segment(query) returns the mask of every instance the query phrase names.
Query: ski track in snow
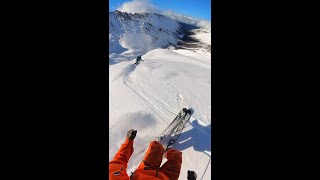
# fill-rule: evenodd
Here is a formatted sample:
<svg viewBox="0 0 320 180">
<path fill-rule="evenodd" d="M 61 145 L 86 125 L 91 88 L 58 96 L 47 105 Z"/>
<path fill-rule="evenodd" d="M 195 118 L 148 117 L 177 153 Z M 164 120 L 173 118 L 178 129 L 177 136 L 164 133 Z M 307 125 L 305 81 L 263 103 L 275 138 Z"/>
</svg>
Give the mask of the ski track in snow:
<svg viewBox="0 0 320 180">
<path fill-rule="evenodd" d="M 194 170 L 200 179 L 211 179 L 211 148 L 210 141 L 211 127 L 210 96 L 211 76 L 210 78 L 211 62 L 210 55 L 192 52 L 187 50 L 171 50 L 155 49 L 142 56 L 144 61 L 137 66 L 133 65 L 134 61 L 125 61 L 115 64 L 109 65 L 110 75 L 109 83 L 110 87 L 110 124 L 109 134 L 110 140 L 109 151 L 110 149 L 109 160 L 111 160 L 125 139 L 126 132 L 130 129 L 137 129 L 138 131 L 134 144 L 134 152 L 129 161 L 127 172 L 129 174 L 135 170 L 140 163 L 144 156 L 149 143 L 165 129 L 183 107 L 194 108 L 194 113 L 183 131 L 176 144 L 175 148 L 183 152 L 183 160 L 182 167 L 179 179 L 187 179 L 187 170 Z M 164 158 L 163 163 L 167 160 Z"/>
<path fill-rule="evenodd" d="M 132 86 L 128 85 L 128 84 L 126 80 L 124 80 L 125 85 L 128 87 L 135 93 L 143 100 L 145 101 L 147 105 L 151 108 L 154 113 L 160 117 L 167 125 L 170 124 L 166 122 L 158 112 L 160 112 L 168 119 L 169 119 L 166 115 L 157 108 L 154 104 L 149 101 L 148 100 L 145 95 L 144 97 L 143 94 L 142 95 L 141 90 L 139 94 Z"/>
<path fill-rule="evenodd" d="M 123 81 L 125 85 L 129 88 L 145 102 L 155 114 L 159 117 L 168 125 L 169 123 L 165 120 L 164 119 L 160 114 L 161 113 L 167 120 L 171 120 L 170 119 L 163 111 L 159 110 L 159 109 L 156 104 L 149 100 L 146 95 L 145 95 L 143 91 L 135 89 L 134 86 L 133 82 L 130 79 L 129 75 L 130 75 L 132 71 L 131 71 L 123 76 Z M 127 68 L 130 68 L 130 66 L 136 66 L 134 65 L 128 65 Z M 166 110 L 168 111 L 174 114 L 172 111 Z M 170 105 L 163 103 L 164 104 L 168 106 Z M 135 69 L 134 67 L 133 71 Z M 159 99 L 158 101 L 160 101 Z"/>
</svg>

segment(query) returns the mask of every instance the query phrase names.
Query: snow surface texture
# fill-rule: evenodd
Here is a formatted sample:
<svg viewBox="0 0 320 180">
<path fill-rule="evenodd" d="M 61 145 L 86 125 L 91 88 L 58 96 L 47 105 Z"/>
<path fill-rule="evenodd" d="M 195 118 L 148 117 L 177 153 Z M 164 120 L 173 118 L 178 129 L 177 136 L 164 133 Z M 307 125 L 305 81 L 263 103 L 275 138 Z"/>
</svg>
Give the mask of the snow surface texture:
<svg viewBox="0 0 320 180">
<path fill-rule="evenodd" d="M 174 148 L 183 152 L 183 158 L 182 167 L 179 179 L 183 180 L 187 179 L 187 171 L 192 170 L 196 172 L 199 179 L 211 179 L 211 99 L 210 95 L 211 91 L 211 54 L 206 52 L 196 52 L 185 49 L 174 50 L 173 48 L 165 49 L 161 49 L 163 42 L 157 42 L 154 48 L 146 49 L 148 43 L 156 38 L 152 35 L 140 33 L 141 26 L 133 26 L 137 29 L 128 31 L 119 26 L 117 32 L 126 32 L 121 34 L 112 33 L 112 36 L 121 35 L 121 38 L 110 38 L 114 42 L 118 42 L 121 47 L 115 51 L 109 53 L 109 83 L 110 91 L 109 95 L 110 99 L 109 104 L 109 141 L 109 161 L 112 159 L 122 144 L 125 140 L 127 131 L 131 129 L 138 130 L 134 143 L 134 152 L 131 157 L 128 164 L 127 173 L 130 175 L 140 164 L 151 141 L 155 139 L 171 122 L 183 107 L 191 108 L 195 111 L 189 122 L 179 138 Z M 142 61 L 138 66 L 134 65 L 136 54 L 142 54 Z M 141 36 L 145 37 L 143 43 L 134 38 L 141 38 Z M 138 43 L 129 45 L 128 38 Z M 200 40 L 207 40 L 201 37 L 195 36 Z M 133 19 L 132 23 L 137 22 Z M 167 160 L 164 158 L 163 163 Z M 128 25 L 132 25 L 127 21 Z M 204 43 L 212 43 L 201 41 Z"/>
</svg>

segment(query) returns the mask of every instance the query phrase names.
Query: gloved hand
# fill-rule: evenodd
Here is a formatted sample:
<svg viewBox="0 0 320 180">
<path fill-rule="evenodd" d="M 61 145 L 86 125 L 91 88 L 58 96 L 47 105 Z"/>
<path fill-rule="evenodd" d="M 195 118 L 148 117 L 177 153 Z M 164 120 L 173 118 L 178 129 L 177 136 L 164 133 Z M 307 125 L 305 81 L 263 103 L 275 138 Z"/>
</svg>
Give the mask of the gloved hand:
<svg viewBox="0 0 320 180">
<path fill-rule="evenodd" d="M 196 180 L 197 176 L 197 174 L 193 171 L 188 170 L 188 174 L 187 179 L 190 180 Z"/>
<path fill-rule="evenodd" d="M 127 134 L 127 138 L 131 140 L 135 140 L 134 139 L 136 136 L 137 130 L 134 130 L 132 129 L 128 131 Z"/>
</svg>

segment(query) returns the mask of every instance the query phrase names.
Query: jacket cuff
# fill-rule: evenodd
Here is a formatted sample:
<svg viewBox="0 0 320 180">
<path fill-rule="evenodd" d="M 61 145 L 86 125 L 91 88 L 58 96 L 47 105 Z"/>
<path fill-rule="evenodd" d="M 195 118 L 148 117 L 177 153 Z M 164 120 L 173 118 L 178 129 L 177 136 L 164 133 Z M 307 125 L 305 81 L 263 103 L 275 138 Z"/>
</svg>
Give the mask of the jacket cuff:
<svg viewBox="0 0 320 180">
<path fill-rule="evenodd" d="M 129 139 L 130 138 L 126 138 L 126 139 L 125 143 L 128 144 L 132 144 L 132 146 L 134 141 Z"/>
</svg>

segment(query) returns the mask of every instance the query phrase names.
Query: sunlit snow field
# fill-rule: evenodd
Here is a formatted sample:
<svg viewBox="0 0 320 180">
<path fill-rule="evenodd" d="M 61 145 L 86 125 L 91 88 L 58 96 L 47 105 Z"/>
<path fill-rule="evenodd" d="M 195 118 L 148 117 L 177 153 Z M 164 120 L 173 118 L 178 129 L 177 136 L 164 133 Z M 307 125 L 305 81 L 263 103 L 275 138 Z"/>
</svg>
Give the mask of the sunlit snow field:
<svg viewBox="0 0 320 180">
<path fill-rule="evenodd" d="M 137 136 L 134 143 L 134 152 L 129 161 L 127 172 L 129 175 L 135 170 L 142 160 L 150 141 L 154 140 L 168 125 L 183 107 L 191 108 L 195 111 L 189 122 L 176 143 L 175 148 L 183 152 L 183 159 L 181 173 L 179 179 L 187 179 L 187 170 L 194 170 L 198 175 L 198 179 L 211 179 L 211 87 L 211 54 L 200 51 L 193 51 L 185 49 L 176 50 L 172 49 L 150 48 L 149 44 L 149 37 L 144 35 L 136 36 L 143 39 L 142 43 L 133 44 L 136 40 L 132 34 L 125 34 L 117 41 L 113 36 L 113 51 L 109 56 L 109 113 L 109 144 L 109 161 L 113 158 L 121 145 L 125 141 L 126 133 L 129 129 L 134 129 L 138 130 Z M 211 45 L 209 39 L 211 32 L 193 35 L 204 43 Z M 142 53 L 142 61 L 138 66 L 134 65 L 135 61 L 135 57 Z"/>
</svg>

